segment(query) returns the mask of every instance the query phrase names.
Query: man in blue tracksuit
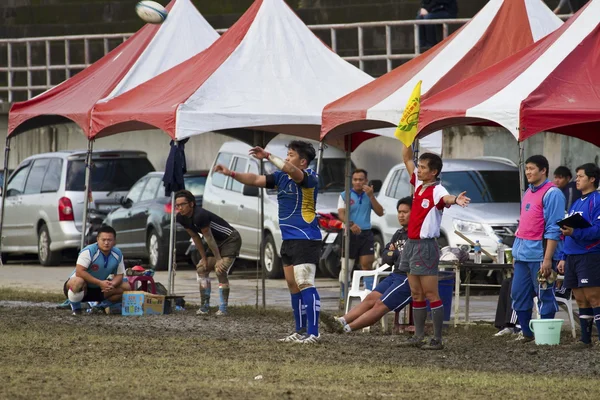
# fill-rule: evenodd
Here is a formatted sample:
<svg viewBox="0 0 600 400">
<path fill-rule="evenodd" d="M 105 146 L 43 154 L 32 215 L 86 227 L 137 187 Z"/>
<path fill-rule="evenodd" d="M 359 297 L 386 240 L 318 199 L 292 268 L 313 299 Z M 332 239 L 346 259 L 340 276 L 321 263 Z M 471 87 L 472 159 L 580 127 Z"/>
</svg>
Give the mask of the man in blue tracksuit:
<svg viewBox="0 0 600 400">
<path fill-rule="evenodd" d="M 577 189 L 582 192 L 582 197 L 576 200 L 569 211 L 569 215 L 579 214 L 592 225 L 586 228 L 575 228 L 567 226 L 562 226 L 561 231 L 565 238 L 564 243 L 564 254 L 558 267 L 559 271 L 565 273 L 564 286 L 572 289 L 579 308 L 579 316 L 581 327 L 581 338 L 578 345 L 582 347 L 588 347 L 592 345 L 591 337 L 594 321 L 600 333 L 600 194 L 597 190 L 600 182 L 600 168 L 591 162 L 576 168 L 576 179 Z"/>
<path fill-rule="evenodd" d="M 515 241 L 513 245 L 514 275 L 511 295 L 513 302 L 513 308 L 517 315 L 522 331 L 517 340 L 531 341 L 535 338 L 529 326 L 532 314 L 533 302 L 533 297 L 537 295 L 540 314 L 543 319 L 553 319 L 558 307 L 554 293 L 554 282 L 549 282 L 543 286 L 538 280 L 538 272 L 546 279 L 551 275 L 556 264 L 555 259 L 555 251 L 560 240 L 560 229 L 556 223 L 564 218 L 565 198 L 561 191 L 548 180 L 549 163 L 543 155 L 533 155 L 526 160 L 526 175 L 529 185 L 522 199 L 520 219 Z"/>
</svg>

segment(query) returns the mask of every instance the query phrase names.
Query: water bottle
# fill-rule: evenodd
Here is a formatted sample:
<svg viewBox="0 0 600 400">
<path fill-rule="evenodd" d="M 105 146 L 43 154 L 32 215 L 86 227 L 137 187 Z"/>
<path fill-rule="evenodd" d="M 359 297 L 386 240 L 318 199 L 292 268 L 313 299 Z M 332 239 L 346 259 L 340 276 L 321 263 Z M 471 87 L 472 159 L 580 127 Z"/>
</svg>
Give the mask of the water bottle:
<svg viewBox="0 0 600 400">
<path fill-rule="evenodd" d="M 497 263 L 500 264 L 505 264 L 505 249 L 506 247 L 501 239 L 498 240 L 497 253 Z"/>
<path fill-rule="evenodd" d="M 481 250 L 481 246 L 479 241 L 478 240 L 475 242 L 474 251 L 474 263 L 476 264 L 480 264 L 482 260 Z"/>
</svg>

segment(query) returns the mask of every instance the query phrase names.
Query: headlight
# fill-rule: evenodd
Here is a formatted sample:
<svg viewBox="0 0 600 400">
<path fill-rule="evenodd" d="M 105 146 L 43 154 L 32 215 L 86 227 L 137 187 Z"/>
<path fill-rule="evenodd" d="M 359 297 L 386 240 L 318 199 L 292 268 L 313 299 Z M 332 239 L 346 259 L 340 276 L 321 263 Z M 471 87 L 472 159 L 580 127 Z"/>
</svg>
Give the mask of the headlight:
<svg viewBox="0 0 600 400">
<path fill-rule="evenodd" d="M 462 233 L 473 233 L 486 234 L 485 228 L 484 228 L 483 224 L 475 222 L 466 221 L 458 219 L 453 220 L 454 229 Z"/>
</svg>

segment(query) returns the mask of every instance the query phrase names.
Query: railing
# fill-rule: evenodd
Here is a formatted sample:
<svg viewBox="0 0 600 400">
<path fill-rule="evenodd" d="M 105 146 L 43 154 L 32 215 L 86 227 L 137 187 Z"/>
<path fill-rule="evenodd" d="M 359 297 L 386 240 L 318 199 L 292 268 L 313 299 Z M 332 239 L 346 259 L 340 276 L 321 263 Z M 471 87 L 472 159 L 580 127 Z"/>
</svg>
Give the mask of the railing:
<svg viewBox="0 0 600 400">
<path fill-rule="evenodd" d="M 133 34 L 107 34 L 11 39 L 0 39 L 0 102 L 12 102 L 26 100 L 62 82 L 93 63 L 108 53 L 132 35 Z M 419 36 L 419 25 L 441 25 L 441 37 L 445 38 L 453 30 L 466 23 L 470 19 L 446 19 L 444 20 L 416 20 L 369 22 L 341 24 L 315 25 L 308 26 L 319 38 L 341 57 L 374 76 L 382 75 L 404 62 L 413 58 L 420 54 Z M 227 29 L 219 29 L 220 34 Z M 563 20 L 569 15 L 562 15 Z"/>
</svg>

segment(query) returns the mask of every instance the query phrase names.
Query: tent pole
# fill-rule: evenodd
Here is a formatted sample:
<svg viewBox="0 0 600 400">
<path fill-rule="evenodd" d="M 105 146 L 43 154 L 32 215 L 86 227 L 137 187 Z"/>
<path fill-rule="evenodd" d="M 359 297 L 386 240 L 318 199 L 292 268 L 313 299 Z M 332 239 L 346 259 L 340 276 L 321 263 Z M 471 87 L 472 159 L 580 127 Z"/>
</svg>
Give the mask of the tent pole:
<svg viewBox="0 0 600 400">
<path fill-rule="evenodd" d="M 318 156 L 317 160 L 317 164 L 316 169 L 317 175 L 319 175 L 321 170 L 323 158 L 324 148 L 324 140 L 323 140 L 319 142 Z"/>
<path fill-rule="evenodd" d="M 176 218 L 175 213 L 175 193 L 173 190 L 171 193 L 171 210 L 170 221 L 169 244 L 168 267 L 168 283 L 167 287 L 168 295 L 173 295 L 174 291 L 174 284 L 175 266 L 176 258 L 174 252 L 175 252 L 175 248 L 174 244 L 175 240 Z M 178 146 L 179 144 L 177 140 L 175 140 L 173 145 Z"/>
<path fill-rule="evenodd" d="M 8 179 L 8 171 L 10 148 L 10 138 L 7 136 L 6 140 L 4 160 L 3 181 L 2 190 L 0 194 L 1 196 L 0 226 L 0 252 L 3 239 L 2 232 L 3 234 L 3 227 L 5 204 L 7 183 Z M 0 256 L 0 266 L 2 266 L 2 260 Z"/>
<path fill-rule="evenodd" d="M 525 169 L 524 160 L 524 145 L 522 141 L 518 141 L 519 151 L 519 178 L 520 184 L 521 196 L 523 195 L 526 189 L 525 184 L 525 178 L 524 167 Z"/>
<path fill-rule="evenodd" d="M 348 284 L 351 278 L 352 274 L 351 268 L 354 267 L 349 265 L 350 230 L 350 192 L 352 175 L 351 166 L 351 148 L 352 138 L 349 134 L 346 138 L 346 160 L 345 171 L 346 175 L 345 184 L 345 212 L 344 231 L 344 256 L 342 262 L 345 264 L 341 271 L 345 271 L 345 276 L 342 277 L 343 281 L 340 287 L 340 305 L 342 305 L 342 310 L 344 309 L 347 299 L 348 289 Z"/>
<path fill-rule="evenodd" d="M 260 210 L 261 220 L 260 218 L 261 224 L 261 234 L 264 238 L 264 207 L 265 193 L 265 189 L 260 189 L 260 204 L 261 212 Z M 263 266 L 261 269 L 262 291 L 262 306 L 264 310 L 266 307 L 266 271 L 263 264 Z M 261 146 L 263 150 L 266 145 L 265 140 L 265 133 L 263 130 L 261 133 Z M 264 166 L 264 162 L 261 161 L 260 166 L 260 175 L 265 175 Z"/>
<path fill-rule="evenodd" d="M 86 235 L 88 226 L 87 222 L 89 211 L 89 200 L 92 192 L 90 183 L 91 179 L 92 156 L 93 148 L 93 144 L 94 140 L 90 139 L 88 142 L 88 147 L 86 156 L 85 167 L 85 173 L 84 196 L 84 204 L 82 222 L 82 228 L 80 244 L 80 251 L 87 245 L 86 240 Z"/>
</svg>

